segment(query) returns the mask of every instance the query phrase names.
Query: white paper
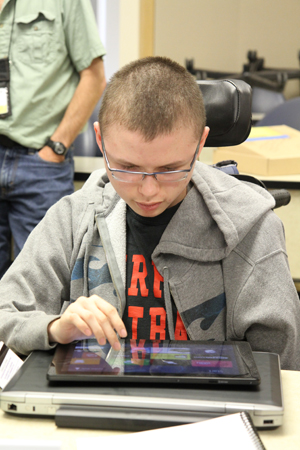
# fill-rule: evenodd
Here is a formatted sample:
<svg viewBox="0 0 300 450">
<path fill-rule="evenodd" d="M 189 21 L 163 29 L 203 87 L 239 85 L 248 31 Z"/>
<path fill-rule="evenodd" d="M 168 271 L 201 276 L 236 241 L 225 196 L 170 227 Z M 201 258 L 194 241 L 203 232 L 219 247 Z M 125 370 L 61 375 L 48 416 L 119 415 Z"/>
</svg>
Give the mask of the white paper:
<svg viewBox="0 0 300 450">
<path fill-rule="evenodd" d="M 13 351 L 9 349 L 0 367 L 0 388 L 3 389 L 10 380 L 21 366 L 22 366 L 23 362 L 22 359 L 17 356 Z M 0 351 L 2 347 L 3 347 L 4 343 L 0 341 Z"/>
</svg>

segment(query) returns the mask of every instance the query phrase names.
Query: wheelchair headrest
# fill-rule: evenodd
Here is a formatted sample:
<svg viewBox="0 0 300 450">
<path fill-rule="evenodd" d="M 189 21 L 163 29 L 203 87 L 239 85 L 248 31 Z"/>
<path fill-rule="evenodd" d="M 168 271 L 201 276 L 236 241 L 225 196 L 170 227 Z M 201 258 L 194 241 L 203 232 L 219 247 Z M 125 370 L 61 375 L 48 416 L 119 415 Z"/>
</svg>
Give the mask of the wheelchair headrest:
<svg viewBox="0 0 300 450">
<path fill-rule="evenodd" d="M 222 80 L 196 80 L 202 93 L 207 117 L 207 126 L 211 129 L 205 145 L 206 147 L 218 147 L 238 145 L 246 140 L 250 132 L 252 123 L 252 91 L 250 85 L 241 80 L 234 80 L 226 79 Z"/>
</svg>

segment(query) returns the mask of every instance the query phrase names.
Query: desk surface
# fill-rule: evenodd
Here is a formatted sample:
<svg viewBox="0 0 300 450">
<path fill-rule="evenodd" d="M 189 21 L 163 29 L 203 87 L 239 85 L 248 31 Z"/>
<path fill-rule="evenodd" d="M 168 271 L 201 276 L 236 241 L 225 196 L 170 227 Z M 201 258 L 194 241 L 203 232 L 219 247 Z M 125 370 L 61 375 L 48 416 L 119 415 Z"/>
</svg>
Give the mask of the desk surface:
<svg viewBox="0 0 300 450">
<path fill-rule="evenodd" d="M 76 450 L 76 442 L 77 438 L 100 436 L 105 436 L 115 434 L 124 434 L 124 432 L 93 430 L 73 429 L 57 428 L 53 418 L 32 418 L 14 416 L 0 411 L 0 437 L 3 439 L 30 439 L 59 440 L 62 444 L 62 450 Z M 300 372 L 288 371 L 282 371 L 283 393 L 285 407 L 284 424 L 280 427 L 274 430 L 262 431 L 258 432 L 267 450 L 280 450 L 284 449 L 293 450 L 299 449 L 300 437 L 300 429 L 299 425 L 300 419 Z"/>
</svg>

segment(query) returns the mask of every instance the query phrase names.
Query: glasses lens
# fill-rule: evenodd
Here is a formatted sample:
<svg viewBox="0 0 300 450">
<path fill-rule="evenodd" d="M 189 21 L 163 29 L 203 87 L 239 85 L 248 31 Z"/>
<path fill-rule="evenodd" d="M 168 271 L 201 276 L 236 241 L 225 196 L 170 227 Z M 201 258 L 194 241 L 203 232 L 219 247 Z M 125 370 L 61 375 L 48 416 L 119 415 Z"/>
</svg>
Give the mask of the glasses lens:
<svg viewBox="0 0 300 450">
<path fill-rule="evenodd" d="M 135 174 L 124 172 L 112 171 L 112 174 L 113 178 L 119 181 L 131 183 L 136 183 L 142 181 L 143 177 L 143 174 L 138 174 L 140 173 Z"/>
<path fill-rule="evenodd" d="M 156 174 L 156 179 L 160 182 L 176 182 L 181 181 L 187 178 L 188 174 L 188 170 L 187 172 L 179 172 L 171 173 L 173 172 L 160 173 Z"/>
</svg>

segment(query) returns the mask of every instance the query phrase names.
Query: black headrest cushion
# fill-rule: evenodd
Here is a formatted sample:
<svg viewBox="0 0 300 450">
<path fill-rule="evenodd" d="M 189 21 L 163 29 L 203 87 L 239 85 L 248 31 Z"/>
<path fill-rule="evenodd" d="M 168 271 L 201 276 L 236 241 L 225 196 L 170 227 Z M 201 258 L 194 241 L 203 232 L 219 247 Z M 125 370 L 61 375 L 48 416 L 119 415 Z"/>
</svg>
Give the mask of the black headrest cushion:
<svg viewBox="0 0 300 450">
<path fill-rule="evenodd" d="M 209 147 L 232 146 L 237 145 L 245 141 L 250 133 L 252 122 L 252 89 L 247 83 L 241 80 L 235 80 L 226 79 L 222 80 L 197 80 L 198 84 L 203 96 L 207 118 L 207 126 L 211 129 L 205 145 Z"/>
</svg>

